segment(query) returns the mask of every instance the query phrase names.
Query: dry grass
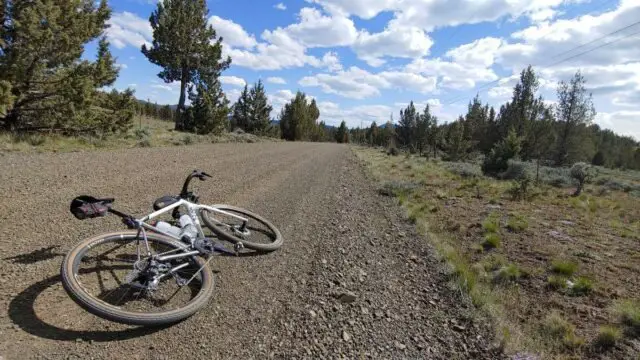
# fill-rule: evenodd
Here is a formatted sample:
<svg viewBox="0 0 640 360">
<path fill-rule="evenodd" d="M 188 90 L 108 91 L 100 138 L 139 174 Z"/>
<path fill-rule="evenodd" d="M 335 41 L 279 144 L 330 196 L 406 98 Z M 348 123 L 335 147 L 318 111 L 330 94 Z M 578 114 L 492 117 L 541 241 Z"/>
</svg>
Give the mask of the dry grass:
<svg viewBox="0 0 640 360">
<path fill-rule="evenodd" d="M 100 149 L 112 149 L 121 148 L 177 146 L 205 143 L 244 142 L 279 141 L 275 139 L 256 136 L 251 134 L 225 133 L 218 135 L 201 135 L 184 133 L 174 131 L 174 123 L 147 117 L 141 117 L 137 116 L 134 120 L 132 128 L 125 134 L 112 134 L 104 137 L 88 136 L 67 137 L 56 134 L 18 134 L 0 133 L 0 151 L 35 152 L 67 152 Z"/>
<path fill-rule="evenodd" d="M 621 318 L 626 329 L 634 329 L 634 324 L 640 324 L 640 309 L 626 304 L 610 315 L 608 308 L 616 297 L 633 298 L 640 294 L 640 220 L 639 200 L 630 192 L 612 190 L 597 196 L 599 185 L 587 184 L 582 197 L 571 198 L 571 189 L 543 185 L 530 189 L 536 196 L 526 201 L 512 201 L 508 193 L 511 183 L 478 176 L 469 177 L 466 165 L 444 163 L 415 156 L 393 157 L 369 148 L 353 148 L 355 152 L 380 182 L 410 182 L 416 186 L 398 196 L 399 203 L 407 209 L 408 216 L 436 247 L 442 257 L 448 261 L 458 285 L 468 293 L 474 304 L 494 318 L 496 339 L 508 353 L 530 353 L 544 358 L 587 357 L 589 349 L 584 343 L 595 344 L 601 327 Z M 624 175 L 624 182 L 640 184 L 640 172 L 623 172 L 609 171 L 607 176 Z M 552 325 L 564 325 L 551 339 L 539 330 Z M 616 345 L 616 351 L 623 357 L 632 353 L 631 347 Z M 553 309 L 562 315 L 563 322 L 547 318 Z"/>
</svg>

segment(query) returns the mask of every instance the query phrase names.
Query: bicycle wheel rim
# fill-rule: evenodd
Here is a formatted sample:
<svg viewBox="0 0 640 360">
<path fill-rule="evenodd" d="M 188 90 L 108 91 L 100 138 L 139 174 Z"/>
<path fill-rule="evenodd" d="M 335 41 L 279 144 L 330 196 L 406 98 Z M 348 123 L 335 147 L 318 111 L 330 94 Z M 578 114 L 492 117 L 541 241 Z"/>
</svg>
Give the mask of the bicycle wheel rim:
<svg viewBox="0 0 640 360">
<path fill-rule="evenodd" d="M 82 244 L 70 260 L 70 268 L 74 284 L 72 291 L 79 303 L 98 315 L 120 322 L 135 324 L 168 322 L 186 317 L 185 314 L 195 312 L 211 295 L 212 280 L 203 271 L 197 272 L 204 262 L 194 257 L 186 257 L 181 259 L 189 265 L 180 270 L 181 277 L 192 281 L 186 286 L 179 286 L 174 276 L 168 276 L 159 283 L 158 290 L 152 292 L 128 282 L 126 278 L 133 270 L 133 264 L 137 259 L 137 253 L 128 250 L 139 245 L 146 250 L 143 239 L 138 239 L 135 233 L 113 234 L 96 238 Z M 184 247 L 171 240 L 166 240 L 154 234 L 147 234 L 151 252 L 173 251 L 177 253 Z M 93 263 L 101 263 L 106 266 L 93 267 Z M 92 259 L 91 254 L 100 254 Z M 145 285 L 141 279 L 138 284 Z M 122 250 L 116 253 L 113 249 Z"/>
</svg>

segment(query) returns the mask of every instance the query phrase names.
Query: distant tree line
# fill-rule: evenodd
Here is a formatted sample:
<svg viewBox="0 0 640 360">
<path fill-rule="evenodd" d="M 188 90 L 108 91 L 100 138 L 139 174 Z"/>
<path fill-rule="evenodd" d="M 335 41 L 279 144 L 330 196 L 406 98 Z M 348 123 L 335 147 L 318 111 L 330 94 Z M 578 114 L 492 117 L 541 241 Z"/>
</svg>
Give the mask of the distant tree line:
<svg viewBox="0 0 640 360">
<path fill-rule="evenodd" d="M 586 91 L 584 76 L 578 71 L 569 81 L 561 81 L 557 89 L 557 103 L 551 106 L 538 94 L 539 86 L 538 77 L 531 66 L 521 72 L 519 82 L 514 86 L 511 100 L 504 104 L 497 110 L 487 104 L 483 105 L 478 96 L 469 103 L 466 114 L 461 116 L 455 121 L 439 125 L 436 117 L 432 115 L 428 105 L 420 113 L 412 102 L 400 112 L 400 119 L 394 131 L 398 146 L 425 156 L 434 156 L 439 152 L 448 160 L 456 161 L 469 159 L 478 154 L 485 154 L 483 169 L 487 174 L 496 174 L 507 169 L 509 159 L 543 162 L 549 165 L 563 166 L 578 162 L 583 162 L 615 168 L 640 169 L 640 143 L 632 138 L 618 135 L 593 123 L 595 112 L 591 94 Z M 374 122 L 369 129 L 351 129 L 352 138 L 371 145 L 380 146 L 390 146 L 378 137 L 379 129 Z"/>
</svg>

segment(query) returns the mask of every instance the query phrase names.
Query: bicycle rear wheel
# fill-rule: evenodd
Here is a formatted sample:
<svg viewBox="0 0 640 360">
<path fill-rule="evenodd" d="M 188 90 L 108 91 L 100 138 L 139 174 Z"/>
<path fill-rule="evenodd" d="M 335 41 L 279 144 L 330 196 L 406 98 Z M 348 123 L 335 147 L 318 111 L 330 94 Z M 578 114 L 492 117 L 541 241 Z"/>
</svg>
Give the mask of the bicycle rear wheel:
<svg viewBox="0 0 640 360">
<path fill-rule="evenodd" d="M 281 233 L 271 222 L 259 215 L 242 208 L 229 205 L 212 205 L 217 209 L 249 220 L 243 230 L 242 221 L 235 217 L 216 212 L 212 212 L 205 209 L 201 209 L 201 217 L 205 225 L 214 233 L 221 238 L 225 240 L 238 243 L 242 243 L 244 247 L 258 251 L 265 252 L 274 251 L 278 249 L 282 246 L 283 240 Z"/>
<path fill-rule="evenodd" d="M 62 283 L 65 289 L 75 302 L 93 314 L 109 320 L 125 324 L 150 326 L 174 323 L 192 315 L 206 304 L 213 294 L 213 274 L 202 258 L 194 256 L 168 260 L 155 263 L 151 261 L 153 255 L 166 253 L 177 254 L 185 250 L 185 245 L 168 237 L 153 233 L 147 233 L 148 244 L 152 257 L 147 256 L 147 249 L 143 239 L 137 235 L 137 231 L 121 231 L 97 236 L 83 241 L 70 251 L 63 261 L 61 268 Z M 166 274 L 154 286 L 153 281 L 161 274 Z"/>
</svg>

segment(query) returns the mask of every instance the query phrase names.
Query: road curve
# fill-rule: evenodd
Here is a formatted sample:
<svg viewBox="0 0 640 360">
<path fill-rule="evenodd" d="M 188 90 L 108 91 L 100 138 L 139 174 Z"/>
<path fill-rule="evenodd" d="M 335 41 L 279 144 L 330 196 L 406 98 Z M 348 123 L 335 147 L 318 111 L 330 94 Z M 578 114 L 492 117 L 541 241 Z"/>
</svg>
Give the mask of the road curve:
<svg viewBox="0 0 640 360">
<path fill-rule="evenodd" d="M 417 235 L 392 199 L 378 195 L 375 185 L 347 146 L 332 144 L 288 143 L 262 143 L 258 144 L 229 144 L 67 153 L 23 154 L 0 153 L 0 334 L 0 358 L 159 359 L 192 358 L 432 358 L 436 359 L 499 358 L 489 340 L 491 333 L 466 300 L 450 284 L 445 270 L 426 241 Z M 178 193 L 184 177 L 196 167 L 214 175 L 211 181 L 194 183 L 202 202 L 231 204 L 248 208 L 270 219 L 281 231 L 286 242 L 278 252 L 259 256 L 216 258 L 211 264 L 217 278 L 214 297 L 208 306 L 192 317 L 174 326 L 160 329 L 133 328 L 109 322 L 84 312 L 64 293 L 58 274 L 63 254 L 83 237 L 122 228 L 116 217 L 78 221 L 68 211 L 69 201 L 78 194 L 116 197 L 115 208 L 135 214 L 149 212 L 153 200 L 161 195 Z M 357 296 L 354 302 L 342 303 L 337 297 L 348 290 Z"/>
</svg>

